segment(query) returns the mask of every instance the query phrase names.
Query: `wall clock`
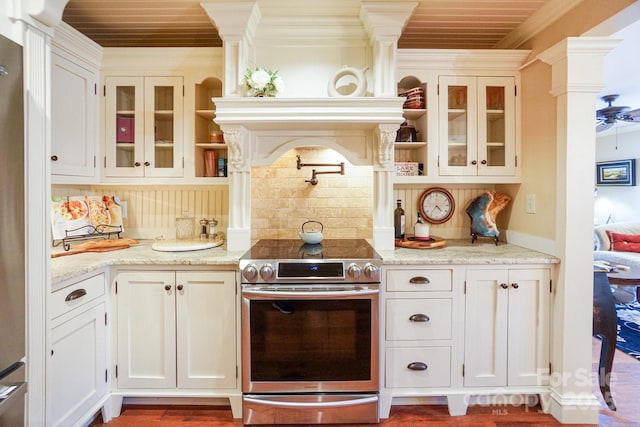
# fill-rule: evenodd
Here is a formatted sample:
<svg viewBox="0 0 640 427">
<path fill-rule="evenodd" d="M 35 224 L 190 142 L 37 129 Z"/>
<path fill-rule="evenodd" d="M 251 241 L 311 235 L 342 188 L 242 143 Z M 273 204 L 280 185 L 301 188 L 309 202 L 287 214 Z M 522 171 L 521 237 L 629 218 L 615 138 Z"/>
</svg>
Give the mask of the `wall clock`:
<svg viewBox="0 0 640 427">
<path fill-rule="evenodd" d="M 440 224 L 449 220 L 453 215 L 455 208 L 455 202 L 451 193 L 446 189 L 439 187 L 433 187 L 426 190 L 421 194 L 418 205 L 419 211 L 423 218 L 430 223 L 435 224 Z"/>
</svg>

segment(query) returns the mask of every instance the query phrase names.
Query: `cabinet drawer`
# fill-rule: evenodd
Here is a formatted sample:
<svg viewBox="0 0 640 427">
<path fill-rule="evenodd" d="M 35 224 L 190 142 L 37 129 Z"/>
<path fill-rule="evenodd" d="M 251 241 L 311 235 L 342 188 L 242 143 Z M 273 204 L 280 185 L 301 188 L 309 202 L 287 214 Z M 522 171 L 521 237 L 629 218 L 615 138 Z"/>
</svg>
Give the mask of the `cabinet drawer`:
<svg viewBox="0 0 640 427">
<path fill-rule="evenodd" d="M 451 347 L 423 347 L 421 348 L 390 348 L 386 350 L 386 377 L 385 381 L 386 387 L 391 388 L 415 387 L 419 388 L 430 387 L 445 387 L 450 386 Z"/>
<path fill-rule="evenodd" d="M 452 323 L 452 299 L 389 299 L 386 303 L 386 340 L 420 340 L 451 339 Z"/>
<path fill-rule="evenodd" d="M 51 318 L 55 318 L 81 305 L 104 295 L 105 289 L 105 279 L 104 274 L 99 274 L 71 285 L 52 293 L 51 304 Z"/>
<path fill-rule="evenodd" d="M 388 270 L 386 278 L 386 290 L 391 292 L 440 291 L 452 291 L 452 270 Z"/>
</svg>

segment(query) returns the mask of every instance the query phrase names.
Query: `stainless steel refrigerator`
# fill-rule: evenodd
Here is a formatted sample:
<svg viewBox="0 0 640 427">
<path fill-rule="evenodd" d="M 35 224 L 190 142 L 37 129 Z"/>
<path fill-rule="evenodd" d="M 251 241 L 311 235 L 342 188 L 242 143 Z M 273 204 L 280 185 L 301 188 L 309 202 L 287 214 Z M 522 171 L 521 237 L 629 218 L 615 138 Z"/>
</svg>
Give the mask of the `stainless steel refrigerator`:
<svg viewBox="0 0 640 427">
<path fill-rule="evenodd" d="M 24 425 L 25 399 L 26 388 L 24 359 L 25 355 L 25 258 L 24 155 L 25 151 L 24 124 L 24 97 L 22 47 L 8 39 L 0 35 L 0 232 L 2 236 L 0 242 L 0 427 L 12 427 Z"/>
</svg>

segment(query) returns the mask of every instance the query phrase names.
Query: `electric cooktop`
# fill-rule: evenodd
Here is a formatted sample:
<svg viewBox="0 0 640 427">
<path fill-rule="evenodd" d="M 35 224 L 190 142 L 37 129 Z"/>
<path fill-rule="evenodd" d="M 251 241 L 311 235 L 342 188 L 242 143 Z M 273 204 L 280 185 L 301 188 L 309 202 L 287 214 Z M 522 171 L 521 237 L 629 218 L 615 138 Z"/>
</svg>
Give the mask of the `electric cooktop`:
<svg viewBox="0 0 640 427">
<path fill-rule="evenodd" d="M 372 260 L 378 260 L 382 258 L 365 239 L 325 239 L 321 243 L 312 245 L 303 243 L 300 239 L 261 239 L 250 249 L 243 255 L 242 259 L 259 260 L 276 260 L 280 261 L 301 259 L 334 260 L 353 259 Z"/>
</svg>

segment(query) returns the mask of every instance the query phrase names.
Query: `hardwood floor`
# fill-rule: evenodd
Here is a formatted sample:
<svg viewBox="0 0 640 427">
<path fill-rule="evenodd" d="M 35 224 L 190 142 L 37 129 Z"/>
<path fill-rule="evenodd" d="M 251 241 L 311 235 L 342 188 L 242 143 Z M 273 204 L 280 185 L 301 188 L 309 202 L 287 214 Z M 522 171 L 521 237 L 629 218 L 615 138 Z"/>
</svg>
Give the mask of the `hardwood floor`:
<svg viewBox="0 0 640 427">
<path fill-rule="evenodd" d="M 450 417 L 445 406 L 423 405 L 421 406 L 394 406 L 388 419 L 382 421 L 379 425 L 383 427 L 411 427 L 418 426 L 443 427 L 447 426 L 500 427 L 507 427 L 516 425 L 520 427 L 536 427 L 562 425 L 551 416 L 538 412 L 538 408 L 470 406 L 465 417 Z M 94 422 L 91 426 L 124 427 L 238 427 L 243 425 L 241 420 L 232 418 L 230 408 L 214 406 L 125 406 L 120 417 L 104 424 L 99 421 Z M 640 402 L 638 395 L 640 380 L 640 362 L 620 351 L 616 351 L 611 380 L 611 389 L 618 411 L 610 411 L 605 405 L 597 385 L 597 381 L 593 381 L 593 391 L 600 401 L 601 407 L 598 425 L 607 427 L 628 426 L 640 426 Z M 593 373 L 597 372 L 600 342 L 594 338 L 593 347 Z M 349 427 L 359 427 L 354 424 Z"/>
</svg>

